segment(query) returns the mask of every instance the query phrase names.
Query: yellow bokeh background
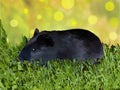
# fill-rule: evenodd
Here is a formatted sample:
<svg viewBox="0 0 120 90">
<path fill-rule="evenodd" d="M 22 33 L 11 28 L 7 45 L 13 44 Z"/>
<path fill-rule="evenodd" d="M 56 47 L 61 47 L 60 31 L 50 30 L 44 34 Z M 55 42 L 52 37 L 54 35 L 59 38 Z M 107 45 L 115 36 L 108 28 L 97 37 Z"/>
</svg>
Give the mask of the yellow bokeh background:
<svg viewBox="0 0 120 90">
<path fill-rule="evenodd" d="M 91 31 L 101 38 L 100 39 L 103 43 L 112 44 L 120 44 L 120 0 L 0 0 L 0 19 L 1 19 L 8 36 L 7 42 L 8 41 L 13 44 L 16 43 L 20 43 L 21 41 L 21 37 L 25 35 L 26 36 L 29 38 L 32 37 L 35 28 L 39 28 L 41 32 L 42 31 L 47 30 L 47 31 L 58 30 L 63 30 L 73 28 L 83 28 Z"/>
</svg>

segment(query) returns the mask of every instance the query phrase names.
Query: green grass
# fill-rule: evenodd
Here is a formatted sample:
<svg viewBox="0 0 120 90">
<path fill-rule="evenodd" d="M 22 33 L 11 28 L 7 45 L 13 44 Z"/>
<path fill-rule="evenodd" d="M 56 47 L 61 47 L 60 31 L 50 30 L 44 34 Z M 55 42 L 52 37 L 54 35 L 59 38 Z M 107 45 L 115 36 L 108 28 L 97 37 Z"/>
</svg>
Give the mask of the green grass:
<svg viewBox="0 0 120 90">
<path fill-rule="evenodd" d="M 18 53 L 23 46 L 24 42 L 25 44 L 25 40 L 23 37 L 23 42 L 18 46 L 16 45 L 12 46 L 7 43 L 6 38 L 7 36 L 0 21 L 0 90 L 120 90 L 120 46 L 118 45 L 109 47 L 108 45 L 104 45 L 104 55 L 103 59 L 100 60 L 100 64 L 92 65 L 91 65 L 88 63 L 84 63 L 78 62 L 74 60 L 72 61 L 68 60 L 60 61 L 53 61 L 48 63 L 48 68 L 44 66 L 40 66 L 36 63 L 37 64 L 31 64 L 27 62 L 24 62 L 26 63 L 22 65 L 17 59 Z"/>
</svg>

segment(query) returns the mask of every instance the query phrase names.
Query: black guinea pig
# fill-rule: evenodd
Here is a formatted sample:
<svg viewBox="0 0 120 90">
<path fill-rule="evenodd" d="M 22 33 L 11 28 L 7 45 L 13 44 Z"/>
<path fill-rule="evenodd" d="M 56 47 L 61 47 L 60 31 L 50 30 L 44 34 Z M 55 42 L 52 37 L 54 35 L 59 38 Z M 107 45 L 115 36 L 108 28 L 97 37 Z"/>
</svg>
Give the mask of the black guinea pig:
<svg viewBox="0 0 120 90">
<path fill-rule="evenodd" d="M 43 63 L 45 63 L 50 60 L 61 59 L 76 59 L 81 61 L 85 61 L 87 59 L 97 60 L 98 58 L 102 58 L 103 54 L 103 48 L 102 44 L 100 40 L 96 35 L 91 32 L 87 30 L 81 29 L 72 29 L 61 31 L 45 31 L 39 32 L 38 28 L 37 30 L 36 28 L 33 36 L 28 42 L 25 46 L 20 53 L 18 58 L 19 58 L 20 61 L 29 60 L 27 61 L 36 60 L 42 60 Z"/>
</svg>

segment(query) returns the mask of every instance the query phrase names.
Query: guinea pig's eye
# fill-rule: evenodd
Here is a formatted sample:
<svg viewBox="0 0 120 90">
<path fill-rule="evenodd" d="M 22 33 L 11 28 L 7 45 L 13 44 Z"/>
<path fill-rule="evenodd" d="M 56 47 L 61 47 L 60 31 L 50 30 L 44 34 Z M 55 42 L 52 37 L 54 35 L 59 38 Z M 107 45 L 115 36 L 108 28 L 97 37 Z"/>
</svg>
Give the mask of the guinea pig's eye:
<svg viewBox="0 0 120 90">
<path fill-rule="evenodd" d="M 34 48 L 32 48 L 33 53 L 35 51 L 37 50 Z"/>
</svg>

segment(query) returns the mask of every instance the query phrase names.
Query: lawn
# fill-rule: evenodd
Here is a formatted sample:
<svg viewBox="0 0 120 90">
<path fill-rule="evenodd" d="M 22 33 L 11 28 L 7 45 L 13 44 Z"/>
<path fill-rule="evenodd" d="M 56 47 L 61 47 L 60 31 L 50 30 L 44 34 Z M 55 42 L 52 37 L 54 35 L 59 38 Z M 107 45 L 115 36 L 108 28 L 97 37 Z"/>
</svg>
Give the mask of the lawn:
<svg viewBox="0 0 120 90">
<path fill-rule="evenodd" d="M 61 60 L 56 61 L 48 62 L 48 66 L 41 66 L 38 64 L 37 63 L 33 64 L 26 62 L 23 64 L 20 63 L 17 58 L 19 52 L 25 43 L 25 37 L 23 37 L 23 43 L 22 41 L 20 45 L 14 45 L 14 46 L 7 43 L 7 36 L 3 27 L 1 23 L 0 21 L 0 90 L 120 90 L 120 47 L 119 45 L 113 46 L 114 45 L 111 46 L 104 44 L 104 57 L 98 61 L 100 61 L 100 63 L 98 64 L 92 65 L 88 62 L 79 62 L 75 60 L 67 60 L 59 61 Z"/>
</svg>

